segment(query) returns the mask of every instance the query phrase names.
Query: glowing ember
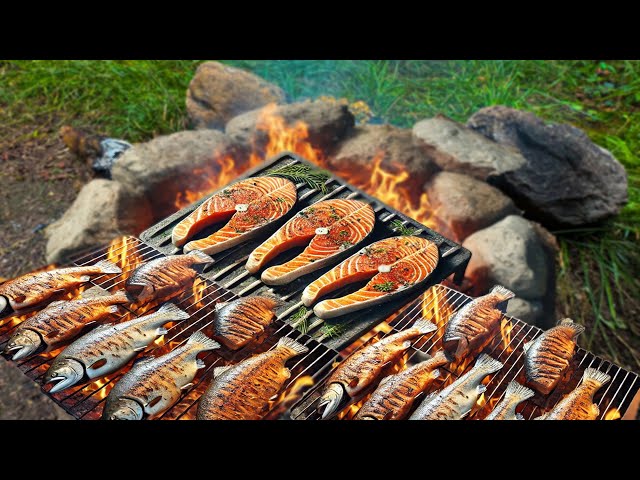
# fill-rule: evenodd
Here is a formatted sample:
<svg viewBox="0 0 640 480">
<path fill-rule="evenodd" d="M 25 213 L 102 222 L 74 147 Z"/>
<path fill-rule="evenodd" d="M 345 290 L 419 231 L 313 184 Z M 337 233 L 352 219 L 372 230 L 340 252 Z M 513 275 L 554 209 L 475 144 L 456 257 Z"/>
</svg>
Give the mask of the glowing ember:
<svg viewBox="0 0 640 480">
<path fill-rule="evenodd" d="M 620 418 L 621 418 L 621 416 L 620 411 L 616 408 L 612 408 L 605 414 L 604 419 L 605 420 L 616 420 Z"/>
</svg>

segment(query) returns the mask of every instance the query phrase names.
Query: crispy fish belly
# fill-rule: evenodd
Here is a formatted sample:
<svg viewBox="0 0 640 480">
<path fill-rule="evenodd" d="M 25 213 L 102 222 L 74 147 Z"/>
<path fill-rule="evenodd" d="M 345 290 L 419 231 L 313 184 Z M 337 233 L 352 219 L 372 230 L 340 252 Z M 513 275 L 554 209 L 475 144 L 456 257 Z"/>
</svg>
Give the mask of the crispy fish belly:
<svg viewBox="0 0 640 480">
<path fill-rule="evenodd" d="M 549 412 L 536 419 L 547 420 L 596 420 L 600 413 L 599 407 L 593 402 L 593 398 L 596 392 L 604 385 L 610 381 L 610 376 L 593 368 L 587 368 L 584 373 L 581 382 L 579 386 L 566 396 Z"/>
<path fill-rule="evenodd" d="M 147 359 L 139 362 L 117 382 L 107 397 L 102 419 L 107 420 L 141 420 L 146 414 L 150 420 L 159 416 L 176 403 L 179 399 L 182 391 L 190 387 L 198 369 L 203 368 L 205 364 L 196 358 L 199 353 L 216 349 L 220 347 L 217 342 L 209 338 L 201 332 L 195 332 L 185 344 L 160 357 Z"/>
<path fill-rule="evenodd" d="M 429 240 L 414 236 L 403 236 L 384 239 L 367 246 L 332 269 L 306 287 L 302 296 L 302 302 L 309 307 L 320 298 L 346 285 L 365 280 L 371 279 L 365 286 L 357 291 L 342 297 L 322 301 L 315 306 L 314 312 L 319 318 L 326 319 L 349 313 L 390 300 L 404 291 L 425 281 L 438 265 L 439 253 L 437 245 Z"/>
<path fill-rule="evenodd" d="M 478 358 L 474 367 L 468 372 L 460 377 L 450 385 L 439 392 L 435 392 L 426 397 L 411 416 L 409 420 L 459 420 L 468 415 L 481 394 L 486 391 L 486 387 L 481 383 L 485 377 L 501 369 L 504 364 L 482 353 Z"/>
<path fill-rule="evenodd" d="M 444 348 L 457 359 L 461 359 L 473 351 L 478 351 L 485 346 L 498 332 L 503 314 L 497 307 L 499 303 L 507 301 L 516 295 L 504 287 L 498 285 L 493 287 L 488 294 L 473 300 L 454 313 L 448 321 L 443 339 Z"/>
<path fill-rule="evenodd" d="M 358 350 L 337 366 L 326 382 L 326 387 L 318 406 L 323 412 L 322 416 L 325 418 L 338 410 L 345 393 L 352 399 L 374 384 L 384 372 L 386 368 L 397 362 L 411 345 L 413 339 L 436 330 L 437 326 L 426 320 L 422 319 L 415 322 L 412 327 L 392 335 L 388 336 L 377 342 Z"/>
<path fill-rule="evenodd" d="M 494 408 L 484 420 L 523 420 L 523 417 L 518 413 L 516 413 L 516 409 L 519 404 L 534 396 L 534 391 L 521 385 L 515 381 L 511 381 L 508 385 L 503 398 Z"/>
<path fill-rule="evenodd" d="M 584 327 L 567 318 L 560 321 L 558 325 L 542 333 L 538 338 L 524 345 L 525 355 L 525 368 L 527 383 L 542 394 L 548 395 L 558 384 L 568 367 L 576 349 L 576 338 L 584 331 Z"/>
<path fill-rule="evenodd" d="M 278 255 L 292 248 L 307 245 L 303 252 L 288 262 L 268 268 L 262 273 L 261 278 L 264 283 L 270 285 L 281 285 L 286 284 L 302 276 L 322 268 L 330 263 L 335 257 L 358 244 L 370 234 L 374 227 L 375 215 L 371 206 L 363 202 L 355 200 L 336 199 L 323 201 L 306 208 L 300 212 L 251 253 L 245 267 L 250 273 L 255 274 Z"/>
<path fill-rule="evenodd" d="M 254 188 L 262 187 L 266 190 L 264 194 L 247 203 L 239 203 L 235 205 L 234 211 L 227 224 L 211 235 L 203 239 L 195 240 L 184 245 L 184 252 L 199 250 L 209 254 L 214 254 L 247 241 L 258 235 L 274 221 L 286 215 L 297 201 L 297 192 L 295 186 L 291 181 L 277 177 L 259 177 L 254 179 L 248 179 L 255 182 Z M 192 215 L 198 213 L 198 209 Z"/>
<path fill-rule="evenodd" d="M 214 379 L 200 399 L 197 411 L 197 419 L 202 420 L 260 420 L 268 413 L 270 402 L 280 391 L 291 374 L 285 365 L 288 360 L 299 355 L 306 353 L 309 349 L 289 337 L 282 337 L 274 349 L 251 357 L 234 365 L 223 367 L 219 367 L 214 370 Z"/>
<path fill-rule="evenodd" d="M 188 254 L 180 255 L 171 255 L 152 260 L 137 267 L 126 281 L 125 290 L 139 302 L 146 302 L 152 299 L 160 299 L 167 300 L 176 296 L 195 278 L 196 274 L 192 267 L 197 264 L 204 264 L 213 262 L 212 258 L 206 254 L 199 251 L 193 251 Z"/>
<path fill-rule="evenodd" d="M 104 274 L 117 274 L 122 273 L 121 269 L 110 261 L 104 260 L 88 266 L 64 268 L 27 274 L 12 280 L 7 281 L 0 285 L 0 314 L 10 307 L 15 311 L 35 306 L 45 302 L 55 294 L 68 291 L 90 280 L 92 276 Z"/>
<path fill-rule="evenodd" d="M 49 393 L 55 393 L 74 385 L 84 378 L 93 379 L 115 372 L 126 365 L 139 352 L 145 349 L 157 338 L 168 331 L 161 327 L 169 322 L 188 319 L 188 314 L 172 304 L 165 304 L 157 312 L 117 324 L 102 325 L 76 340 L 58 355 L 45 374 L 45 383 L 55 383 Z"/>
<path fill-rule="evenodd" d="M 84 327 L 90 324 L 104 319 L 118 310 L 116 305 L 129 302 L 126 292 L 122 290 L 112 295 L 92 296 L 95 290 L 91 289 L 83 292 L 83 299 L 53 302 L 46 308 L 34 316 L 21 323 L 17 328 L 5 348 L 5 353 L 15 352 L 12 358 L 18 360 L 29 356 L 44 348 L 50 349 L 70 340 L 77 336 Z"/>
<path fill-rule="evenodd" d="M 215 333 L 214 337 L 229 349 L 236 350 L 242 348 L 264 332 L 265 328 L 274 320 L 276 315 L 274 310 L 278 303 L 276 299 L 264 296 L 256 296 L 236 299 L 230 302 L 225 302 L 216 304 Z"/>
<path fill-rule="evenodd" d="M 444 351 L 439 351 L 431 358 L 415 365 L 399 373 L 385 377 L 372 395 L 363 405 L 353 419 L 358 420 L 400 420 L 405 418 L 411 409 L 416 398 L 426 390 L 434 379 L 438 378 L 440 374 L 438 367 L 445 365 L 450 360 Z"/>
</svg>

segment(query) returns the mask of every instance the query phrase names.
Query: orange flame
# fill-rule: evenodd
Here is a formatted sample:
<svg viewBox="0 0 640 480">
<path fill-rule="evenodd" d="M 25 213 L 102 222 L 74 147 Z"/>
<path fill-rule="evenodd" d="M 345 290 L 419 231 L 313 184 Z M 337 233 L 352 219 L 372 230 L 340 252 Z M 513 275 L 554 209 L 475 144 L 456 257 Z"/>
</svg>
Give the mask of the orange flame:
<svg viewBox="0 0 640 480">
<path fill-rule="evenodd" d="M 197 277 L 193 283 L 193 303 L 196 308 L 200 308 L 203 306 L 201 302 L 204 295 L 204 291 L 206 290 L 207 286 L 207 282 L 199 277 Z"/>
<path fill-rule="evenodd" d="M 124 237 L 114 239 L 109 246 L 107 253 L 107 259 L 121 268 L 123 273 L 113 280 L 117 282 L 126 279 L 129 272 L 144 262 L 144 260 L 137 250 L 138 241 L 132 237 L 122 236 Z"/>
<path fill-rule="evenodd" d="M 512 352 L 514 348 L 510 345 L 511 343 L 511 332 L 513 329 L 513 323 L 506 318 L 503 318 L 500 326 L 501 334 L 504 350 L 507 354 Z"/>
<path fill-rule="evenodd" d="M 604 419 L 605 420 L 616 420 L 620 418 L 621 418 L 621 414 L 619 410 L 616 408 L 612 408 L 605 414 Z"/>
<path fill-rule="evenodd" d="M 269 413 L 265 419 L 276 419 L 286 412 L 298 399 L 302 397 L 304 390 L 314 385 L 315 382 L 311 376 L 305 375 L 295 380 L 292 386 L 281 392 L 276 399 L 272 402 L 272 406 Z"/>
</svg>

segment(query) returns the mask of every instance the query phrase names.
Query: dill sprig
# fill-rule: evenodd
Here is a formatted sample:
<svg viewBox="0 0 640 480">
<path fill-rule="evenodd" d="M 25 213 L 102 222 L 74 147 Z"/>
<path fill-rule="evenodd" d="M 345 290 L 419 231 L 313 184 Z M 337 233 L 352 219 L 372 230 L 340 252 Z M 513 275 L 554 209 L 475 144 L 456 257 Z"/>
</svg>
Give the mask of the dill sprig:
<svg viewBox="0 0 640 480">
<path fill-rule="evenodd" d="M 397 219 L 390 222 L 390 228 L 400 235 L 404 236 L 408 236 L 415 235 L 420 229 L 415 229 L 411 227 L 403 225 L 402 221 Z"/>
<path fill-rule="evenodd" d="M 325 170 L 304 164 L 289 164 L 271 171 L 267 172 L 267 175 L 283 177 L 295 182 L 296 183 L 304 183 L 311 188 L 326 193 L 327 189 L 325 182 L 330 178 L 331 174 Z"/>
<path fill-rule="evenodd" d="M 340 323 L 330 324 L 326 323 L 322 326 L 320 331 L 324 337 L 333 338 L 342 335 L 347 329 L 347 324 Z"/>
<path fill-rule="evenodd" d="M 296 324 L 295 328 L 299 330 L 301 333 L 306 334 L 309 328 L 308 317 L 309 310 L 302 306 L 290 317 L 290 324 Z M 299 324 L 296 322 L 300 320 Z"/>
<path fill-rule="evenodd" d="M 373 288 L 378 291 L 383 292 L 389 292 L 394 289 L 395 283 L 391 281 L 387 281 L 382 283 L 374 285 Z"/>
</svg>

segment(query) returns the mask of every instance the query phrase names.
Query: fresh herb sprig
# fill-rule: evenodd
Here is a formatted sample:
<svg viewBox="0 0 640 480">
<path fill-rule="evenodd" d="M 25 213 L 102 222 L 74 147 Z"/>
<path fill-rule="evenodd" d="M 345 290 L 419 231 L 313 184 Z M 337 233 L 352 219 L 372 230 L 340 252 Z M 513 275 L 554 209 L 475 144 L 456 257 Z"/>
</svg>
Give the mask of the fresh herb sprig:
<svg viewBox="0 0 640 480">
<path fill-rule="evenodd" d="M 330 178 L 331 174 L 325 170 L 307 165 L 303 164 L 289 164 L 271 171 L 267 172 L 267 175 L 276 176 L 286 178 L 297 183 L 304 183 L 311 188 L 318 190 L 325 194 L 328 191 L 325 182 Z"/>
<path fill-rule="evenodd" d="M 415 228 L 403 225 L 402 221 L 395 219 L 390 224 L 390 228 L 400 235 L 405 236 L 409 236 L 417 234 L 420 230 Z"/>
<path fill-rule="evenodd" d="M 395 286 L 394 282 L 390 281 L 387 281 L 382 283 L 374 285 L 373 288 L 378 291 L 383 292 L 389 292 L 393 290 Z"/>
<path fill-rule="evenodd" d="M 309 310 L 302 306 L 290 317 L 290 323 L 296 327 L 301 333 L 306 334 L 309 328 L 308 317 Z"/>
<path fill-rule="evenodd" d="M 347 331 L 347 324 L 342 323 L 330 324 L 325 323 L 320 330 L 322 336 L 330 338 L 338 337 Z"/>
</svg>

